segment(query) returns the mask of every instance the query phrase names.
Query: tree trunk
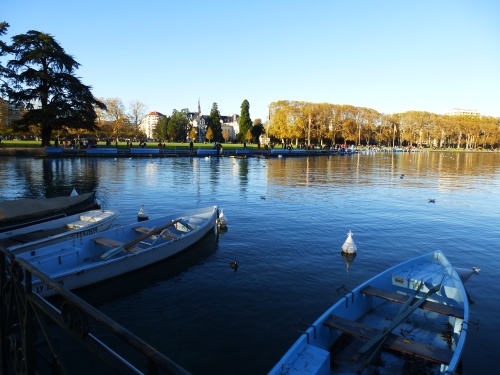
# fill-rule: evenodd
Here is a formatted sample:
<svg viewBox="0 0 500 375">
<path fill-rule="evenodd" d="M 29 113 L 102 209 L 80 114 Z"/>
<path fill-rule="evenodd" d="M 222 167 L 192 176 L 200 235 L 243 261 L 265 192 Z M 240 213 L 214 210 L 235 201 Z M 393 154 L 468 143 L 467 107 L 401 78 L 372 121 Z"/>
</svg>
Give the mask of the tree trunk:
<svg viewBox="0 0 500 375">
<path fill-rule="evenodd" d="M 462 132 L 460 131 L 458 136 L 457 145 L 457 149 L 460 148 L 461 140 L 462 136 Z"/>
<path fill-rule="evenodd" d="M 52 130 L 50 126 L 46 125 L 42 125 L 41 130 L 41 147 L 49 147 L 52 145 L 50 144 L 51 134 Z"/>
</svg>

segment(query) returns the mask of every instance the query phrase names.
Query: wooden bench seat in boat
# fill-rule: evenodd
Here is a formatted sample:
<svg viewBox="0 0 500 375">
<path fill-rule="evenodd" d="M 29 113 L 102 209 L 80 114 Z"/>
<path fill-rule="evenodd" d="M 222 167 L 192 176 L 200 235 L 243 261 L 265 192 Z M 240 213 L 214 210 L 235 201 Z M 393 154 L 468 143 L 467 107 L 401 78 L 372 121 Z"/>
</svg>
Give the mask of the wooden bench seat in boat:
<svg viewBox="0 0 500 375">
<path fill-rule="evenodd" d="M 97 243 L 111 248 L 115 248 L 126 245 L 122 242 L 121 242 L 105 237 L 97 237 L 92 240 Z M 133 253 L 143 249 L 141 249 L 137 247 L 133 247 L 135 248 L 130 248 L 126 251 L 132 253 Z"/>
<path fill-rule="evenodd" d="M 151 231 L 151 228 L 149 228 L 142 226 L 138 226 L 140 227 L 135 227 L 134 230 L 135 231 L 139 233 L 147 233 Z"/>
<path fill-rule="evenodd" d="M 135 231 L 141 233 L 148 233 L 153 229 L 142 226 L 140 226 L 134 228 Z M 164 238 L 175 239 L 179 238 L 181 235 L 170 233 L 162 233 L 161 236 L 162 237 Z"/>
<path fill-rule="evenodd" d="M 381 289 L 371 286 L 367 286 L 360 292 L 366 295 L 372 296 L 384 299 L 401 304 L 405 304 L 409 297 L 408 295 Z M 458 318 L 463 319 L 464 317 L 464 310 L 461 308 L 430 301 L 426 301 L 419 307 L 423 309 L 441 314 Z"/>
<path fill-rule="evenodd" d="M 125 244 L 123 243 L 109 238 L 103 237 L 96 237 L 95 239 L 94 237 L 94 242 L 110 247 L 117 247 L 122 246 Z"/>
<path fill-rule="evenodd" d="M 384 342 L 383 347 L 389 349 L 415 356 L 434 362 L 447 365 L 449 364 L 455 352 L 448 349 L 440 348 L 427 344 L 402 337 L 391 333 Z M 325 320 L 323 324 L 328 327 L 338 330 L 350 335 L 366 340 L 371 340 L 382 331 L 375 328 L 371 327 L 359 322 L 349 320 L 335 315 L 332 315 Z"/>
</svg>

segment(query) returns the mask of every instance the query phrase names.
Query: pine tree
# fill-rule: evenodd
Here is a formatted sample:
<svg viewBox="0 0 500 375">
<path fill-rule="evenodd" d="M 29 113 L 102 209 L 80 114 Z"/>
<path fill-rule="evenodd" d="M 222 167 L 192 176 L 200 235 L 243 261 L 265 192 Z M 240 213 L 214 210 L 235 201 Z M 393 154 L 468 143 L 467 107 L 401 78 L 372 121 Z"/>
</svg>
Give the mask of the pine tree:
<svg viewBox="0 0 500 375">
<path fill-rule="evenodd" d="M 29 131 L 31 126 L 39 126 L 42 140 L 42 146 L 50 146 L 51 132 L 64 128 L 83 129 L 91 131 L 98 129 L 96 124 L 97 116 L 95 108 L 106 109 L 106 106 L 92 95 L 90 86 L 85 86 L 75 74 L 75 70 L 81 65 L 67 54 L 51 35 L 32 30 L 24 34 L 14 36 L 12 45 L 8 46 L 8 52 L 15 57 L 6 64 L 10 74 L 10 83 L 7 89 L 10 101 L 14 104 L 27 110 L 21 119 L 12 123 L 17 131 Z"/>
<path fill-rule="evenodd" d="M 222 134 L 222 129 L 220 121 L 220 114 L 218 108 L 217 103 L 214 102 L 211 109 L 210 116 L 210 122 L 209 126 L 213 133 L 213 141 L 218 142 L 222 142 L 223 139 Z"/>
<path fill-rule="evenodd" d="M 237 139 L 241 142 L 247 141 L 246 137 L 249 132 L 251 132 L 252 126 L 252 122 L 250 118 L 249 108 L 250 108 L 249 102 L 246 99 L 242 102 L 241 107 L 240 117 L 239 124 L 239 131 Z"/>
</svg>

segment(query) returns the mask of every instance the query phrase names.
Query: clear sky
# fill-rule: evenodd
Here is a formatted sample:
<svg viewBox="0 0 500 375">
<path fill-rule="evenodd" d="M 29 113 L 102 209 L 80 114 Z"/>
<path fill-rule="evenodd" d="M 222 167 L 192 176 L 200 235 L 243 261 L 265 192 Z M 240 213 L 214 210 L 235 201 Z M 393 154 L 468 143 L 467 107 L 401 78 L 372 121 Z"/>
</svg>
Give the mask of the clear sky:
<svg viewBox="0 0 500 375">
<path fill-rule="evenodd" d="M 280 100 L 295 100 L 319 103 L 323 102 L 368 107 L 384 113 L 392 113 L 419 110 L 443 114 L 453 108 L 475 109 L 486 115 L 500 117 L 500 1 L 496 0 L 421 0 L 417 1 L 395 0 L 308 0 L 225 0 L 120 0 L 0 0 L 0 20 L 11 24 L 4 41 L 15 35 L 35 30 L 51 34 L 81 66 L 76 73 L 98 98 L 120 98 L 127 108 L 133 99 L 143 102 L 148 110 L 170 115 L 173 109 L 196 111 L 200 99 L 202 114 L 209 114 L 213 102 L 217 103 L 221 115 L 240 114 L 242 100 L 249 100 L 251 118 L 267 119 L 269 103 Z"/>
</svg>

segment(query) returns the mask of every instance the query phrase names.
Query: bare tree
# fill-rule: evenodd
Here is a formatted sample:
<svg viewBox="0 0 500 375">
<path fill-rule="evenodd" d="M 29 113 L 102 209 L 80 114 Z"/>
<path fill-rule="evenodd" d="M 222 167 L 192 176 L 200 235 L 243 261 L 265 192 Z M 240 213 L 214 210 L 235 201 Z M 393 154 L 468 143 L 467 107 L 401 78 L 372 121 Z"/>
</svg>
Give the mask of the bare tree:
<svg viewBox="0 0 500 375">
<path fill-rule="evenodd" d="M 146 114 L 147 108 L 147 106 L 143 103 L 137 100 L 134 100 L 129 103 L 129 112 L 130 110 L 129 116 L 131 124 L 133 128 L 135 134 L 137 135 L 139 131 L 138 128 L 139 126 Z"/>
<path fill-rule="evenodd" d="M 113 131 L 113 136 L 116 140 L 118 142 L 119 137 L 124 135 L 129 125 L 129 119 L 125 112 L 123 102 L 118 98 L 110 98 L 103 100 L 107 107 L 106 120 L 112 125 Z"/>
</svg>

